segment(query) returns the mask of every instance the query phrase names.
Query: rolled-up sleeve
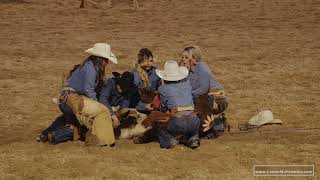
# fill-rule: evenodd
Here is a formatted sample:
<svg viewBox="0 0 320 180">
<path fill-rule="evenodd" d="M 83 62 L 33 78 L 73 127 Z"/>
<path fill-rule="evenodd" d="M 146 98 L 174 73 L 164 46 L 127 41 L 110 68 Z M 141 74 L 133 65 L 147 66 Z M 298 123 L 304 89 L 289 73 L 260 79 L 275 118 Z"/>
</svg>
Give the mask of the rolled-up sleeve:
<svg viewBox="0 0 320 180">
<path fill-rule="evenodd" d="M 84 74 L 84 79 L 83 86 L 85 94 L 88 98 L 95 100 L 97 100 L 97 95 L 95 91 L 96 83 L 97 72 L 93 64 L 91 63 L 86 63 L 83 68 Z"/>
</svg>

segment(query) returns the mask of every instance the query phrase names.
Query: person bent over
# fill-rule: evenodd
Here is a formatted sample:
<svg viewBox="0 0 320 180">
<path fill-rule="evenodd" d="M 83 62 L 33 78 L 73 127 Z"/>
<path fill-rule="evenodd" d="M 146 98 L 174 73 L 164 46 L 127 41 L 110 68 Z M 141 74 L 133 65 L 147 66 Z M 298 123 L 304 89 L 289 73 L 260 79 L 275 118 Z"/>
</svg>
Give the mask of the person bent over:
<svg viewBox="0 0 320 180">
<path fill-rule="evenodd" d="M 188 75 L 188 69 L 185 67 L 179 67 L 176 61 L 167 61 L 164 66 L 164 70 L 156 70 L 157 75 L 163 80 L 163 85 L 159 86 L 160 102 L 160 108 L 161 112 L 165 112 L 172 115 L 171 119 L 165 127 L 155 126 L 155 131 L 160 143 L 160 147 L 169 149 L 174 147 L 178 143 L 177 136 L 182 136 L 187 137 L 186 145 L 193 149 L 200 146 L 199 133 L 199 125 L 200 121 L 194 112 L 194 107 L 192 95 L 192 89 L 189 82 L 186 78 Z"/>
<path fill-rule="evenodd" d="M 98 102 L 96 90 L 99 82 L 101 82 L 105 73 L 105 68 L 109 61 L 110 61 L 117 65 L 118 62 L 114 54 L 112 53 L 110 45 L 105 43 L 96 43 L 93 47 L 85 51 L 87 53 L 91 55 L 80 64 L 75 66 L 68 77 L 64 87 L 63 86 L 59 100 L 59 107 L 63 115 L 61 116 L 49 127 L 51 130 L 63 125 L 65 120 L 72 119 L 76 119 L 79 124 L 86 127 L 88 130 L 86 137 L 86 143 L 103 146 L 104 145 L 115 145 L 115 140 L 110 112 L 106 106 Z M 48 131 L 44 130 L 40 136 L 48 136 Z M 77 140 L 76 133 L 72 139 Z"/>
</svg>

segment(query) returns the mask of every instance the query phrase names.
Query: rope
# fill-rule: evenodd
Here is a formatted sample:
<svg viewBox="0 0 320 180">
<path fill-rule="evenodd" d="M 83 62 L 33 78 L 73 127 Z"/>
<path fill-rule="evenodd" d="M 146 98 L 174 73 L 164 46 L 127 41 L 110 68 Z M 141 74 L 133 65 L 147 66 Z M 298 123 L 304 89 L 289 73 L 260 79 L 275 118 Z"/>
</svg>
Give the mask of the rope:
<svg viewBox="0 0 320 180">
<path fill-rule="evenodd" d="M 243 134 L 259 132 L 259 133 L 264 132 L 290 132 L 307 131 L 311 131 L 320 130 L 319 126 L 314 128 L 289 128 L 281 129 L 263 130 L 259 130 L 259 128 L 256 128 L 250 129 L 246 131 L 238 131 L 232 132 L 230 131 L 229 133 L 225 133 L 225 135 L 228 134 L 232 135 L 235 134 Z"/>
</svg>

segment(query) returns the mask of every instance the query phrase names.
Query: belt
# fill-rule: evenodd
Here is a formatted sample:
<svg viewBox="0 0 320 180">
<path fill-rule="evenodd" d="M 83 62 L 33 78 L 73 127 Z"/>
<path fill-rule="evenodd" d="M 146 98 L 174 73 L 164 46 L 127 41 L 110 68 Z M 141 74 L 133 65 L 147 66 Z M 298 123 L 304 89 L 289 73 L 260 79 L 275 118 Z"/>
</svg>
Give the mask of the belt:
<svg viewBox="0 0 320 180">
<path fill-rule="evenodd" d="M 59 99 L 59 104 L 64 103 L 66 100 L 68 95 L 71 94 L 77 94 L 76 90 L 74 88 L 70 87 L 63 87 L 60 94 Z"/>
<path fill-rule="evenodd" d="M 187 115 L 180 115 L 178 114 L 172 115 L 177 118 L 182 118 L 186 119 L 193 118 L 196 114 L 196 112 L 192 112 L 191 114 Z"/>
<path fill-rule="evenodd" d="M 208 95 L 217 96 L 225 96 L 225 91 L 223 90 L 219 90 L 213 89 L 209 91 Z"/>
<path fill-rule="evenodd" d="M 174 117 L 181 118 L 190 118 L 192 117 L 197 113 L 193 112 L 189 115 L 181 115 L 177 114 L 177 112 L 186 111 L 194 111 L 194 107 L 192 106 L 185 106 L 183 107 L 175 107 L 171 108 L 170 112 Z"/>
<path fill-rule="evenodd" d="M 176 114 L 177 112 L 184 111 L 193 111 L 194 109 L 194 107 L 192 106 L 186 106 L 182 107 L 174 107 L 170 109 L 170 111 L 172 114 Z"/>
<path fill-rule="evenodd" d="M 62 91 L 67 91 L 76 92 L 76 90 L 74 88 L 70 87 L 64 87 L 63 86 Z"/>
</svg>

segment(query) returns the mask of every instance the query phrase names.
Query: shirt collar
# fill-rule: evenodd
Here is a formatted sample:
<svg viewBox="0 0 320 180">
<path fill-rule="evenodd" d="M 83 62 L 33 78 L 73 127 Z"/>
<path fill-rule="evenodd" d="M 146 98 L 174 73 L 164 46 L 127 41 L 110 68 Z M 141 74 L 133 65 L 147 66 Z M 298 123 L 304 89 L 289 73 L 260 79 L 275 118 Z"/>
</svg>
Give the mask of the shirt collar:
<svg viewBox="0 0 320 180">
<path fill-rule="evenodd" d="M 191 72 L 193 73 L 198 71 L 199 67 L 198 69 L 199 65 L 199 63 L 195 64 L 197 65 L 191 66 L 190 71 Z"/>
</svg>

